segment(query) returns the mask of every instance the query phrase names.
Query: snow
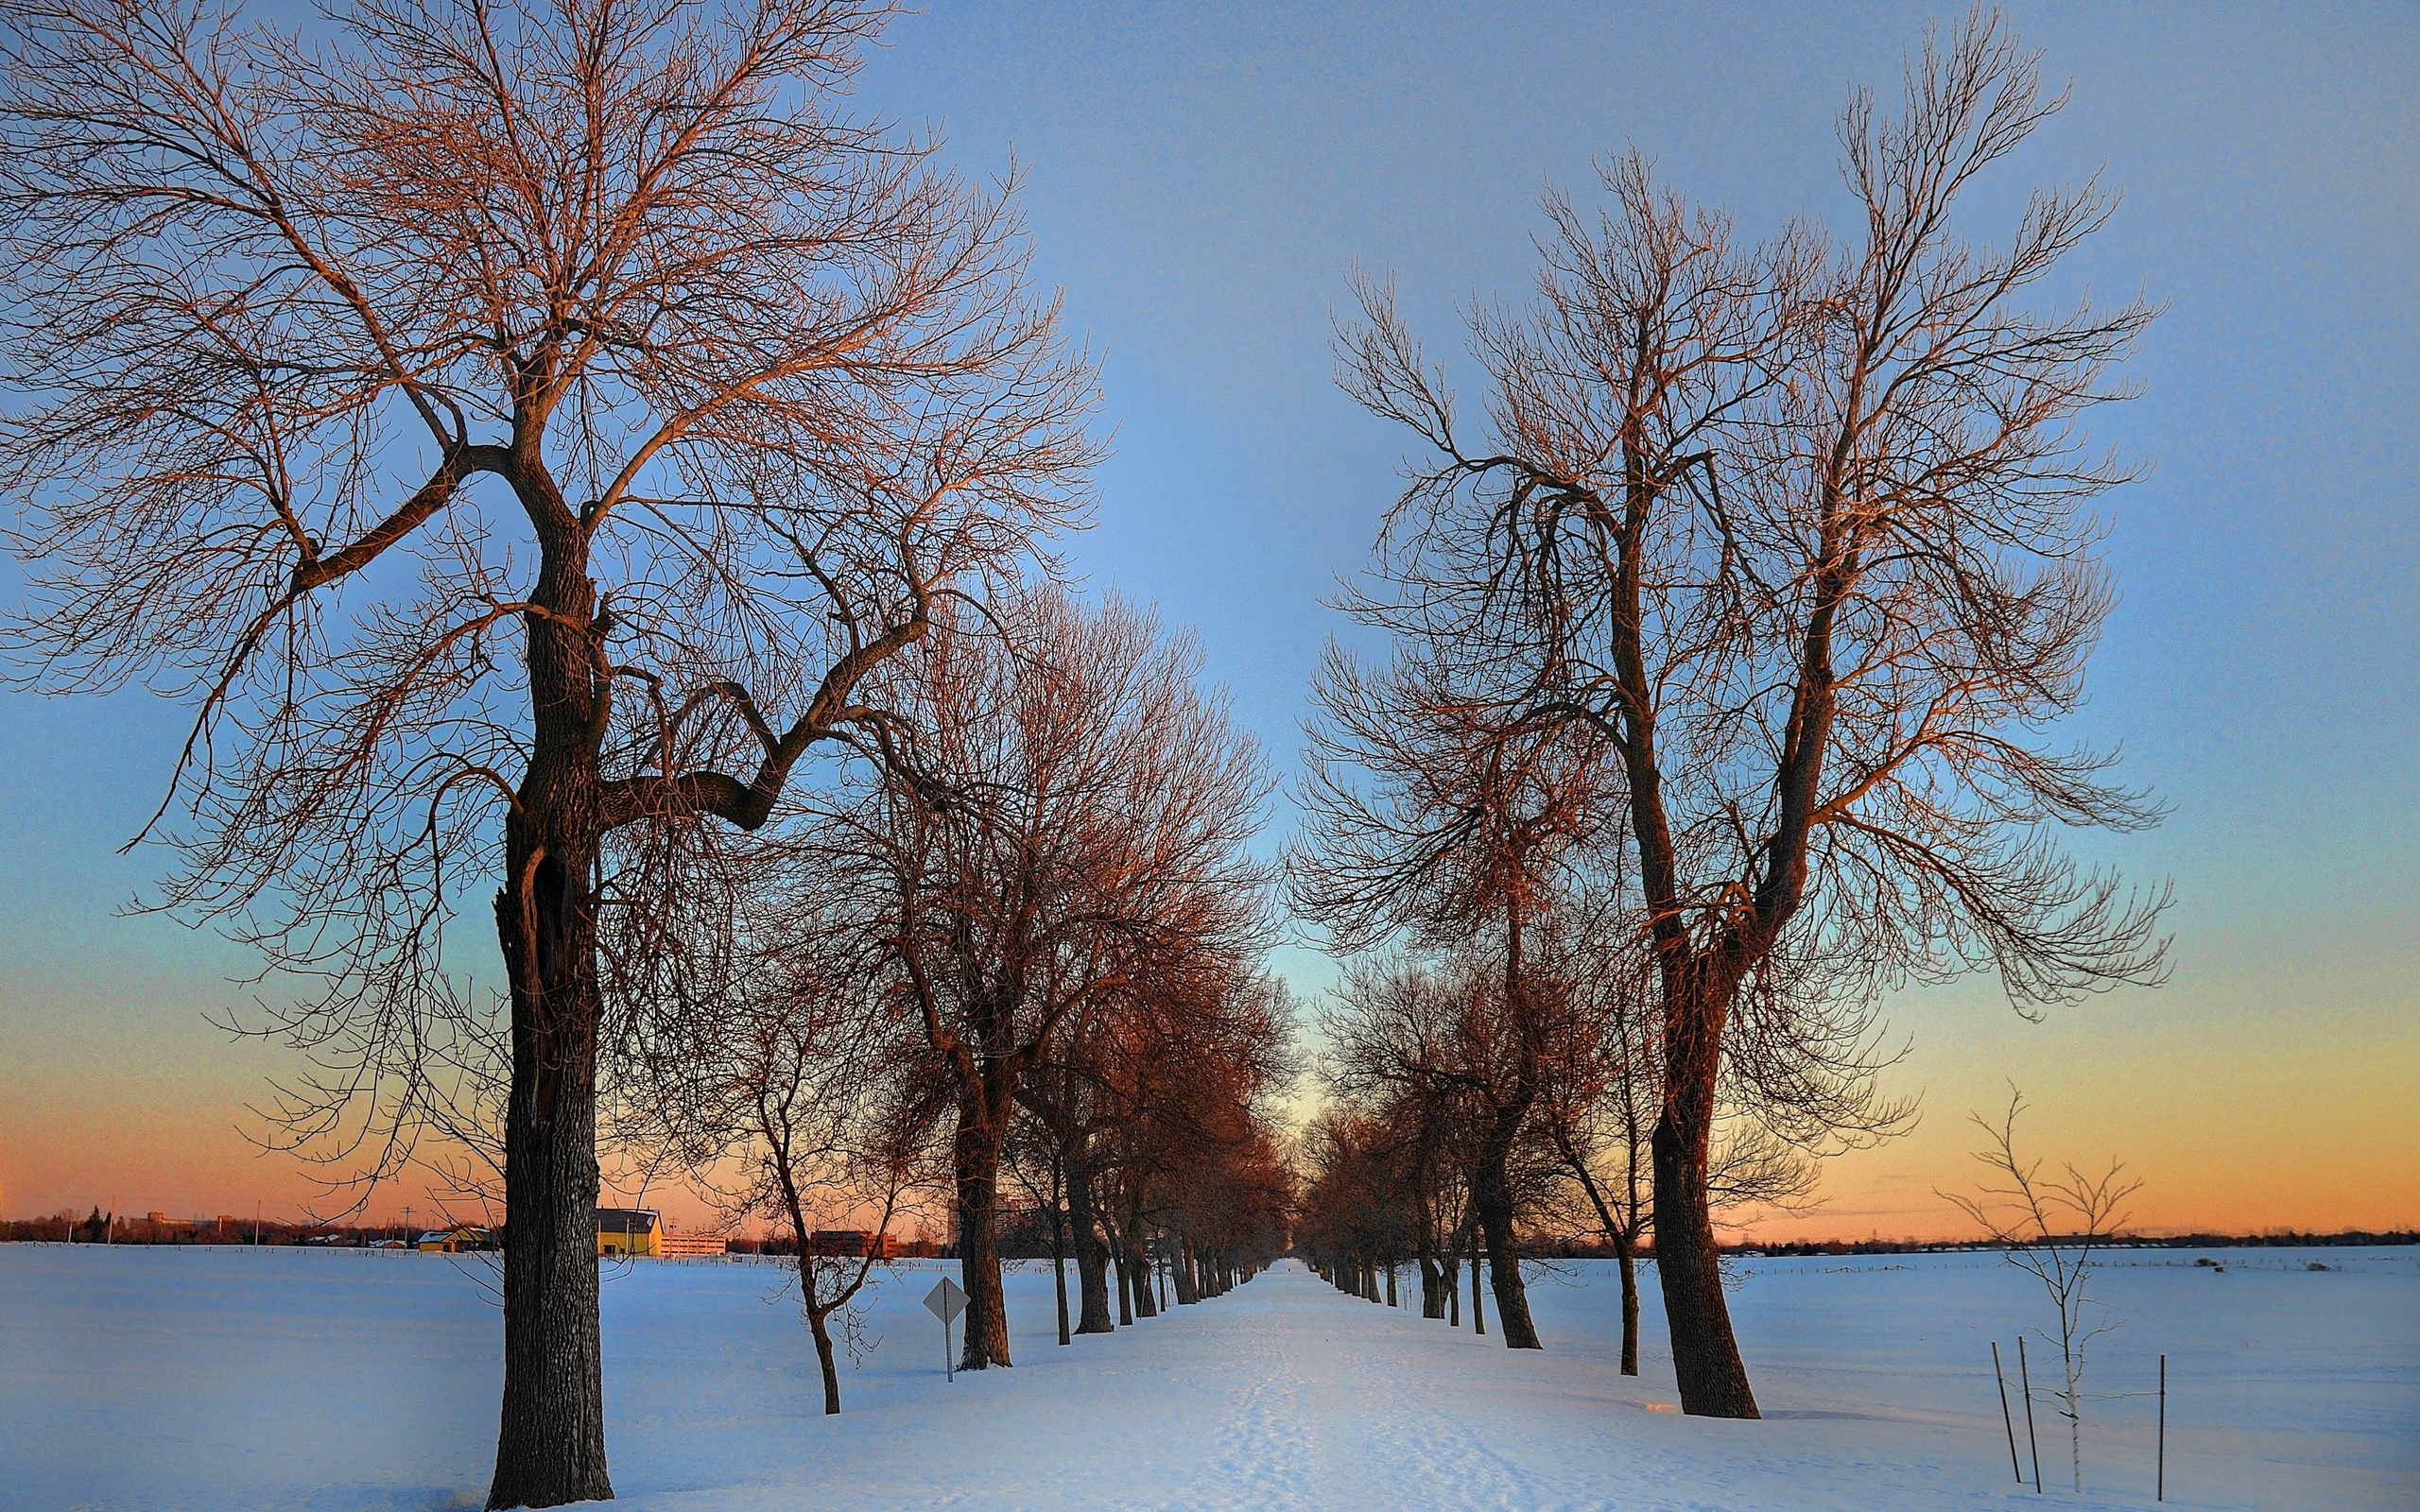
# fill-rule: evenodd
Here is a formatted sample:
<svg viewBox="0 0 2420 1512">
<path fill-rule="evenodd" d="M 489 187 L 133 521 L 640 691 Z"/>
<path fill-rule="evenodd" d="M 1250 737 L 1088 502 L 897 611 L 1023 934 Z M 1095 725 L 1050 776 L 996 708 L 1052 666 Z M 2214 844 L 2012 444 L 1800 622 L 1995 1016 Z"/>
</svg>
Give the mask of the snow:
<svg viewBox="0 0 2420 1512">
<path fill-rule="evenodd" d="M 1928 1508 L 1949 1505 L 2151 1506 L 2156 1355 L 2169 1355 L 2169 1503 L 2184 1509 L 2420 1506 L 2420 1249 L 2211 1251 L 2222 1274 L 2170 1250 L 2119 1253 L 2098 1287 L 2125 1326 L 2097 1344 L 2085 1443 L 2086 1497 L 2063 1495 L 2064 1431 L 2035 1378 L 2046 1497 L 2014 1483 L 1987 1351 L 2040 1313 L 2026 1279 L 1980 1254 L 1740 1261 L 1733 1306 L 1766 1420 L 1719 1423 L 1679 1416 L 1649 1273 L 1646 1375 L 1627 1382 L 1613 1371 L 1616 1296 L 1610 1265 L 1571 1263 L 1537 1277 L 1531 1294 L 1547 1351 L 1525 1353 L 1340 1295 L 1289 1263 L 1217 1300 L 1058 1349 L 1046 1266 L 1009 1279 L 1015 1369 L 942 1379 L 941 1329 L 918 1304 L 946 1263 L 902 1267 L 872 1308 L 876 1347 L 843 1377 L 845 1415 L 825 1419 L 811 1346 L 773 1266 L 697 1263 L 613 1266 L 604 1303 L 609 1451 L 625 1503 L 664 1512 L 789 1512 L 798 1506 Z M 33 1508 L 448 1508 L 479 1504 L 493 1456 L 500 1329 L 477 1256 L 0 1245 L 0 1504 Z"/>
</svg>

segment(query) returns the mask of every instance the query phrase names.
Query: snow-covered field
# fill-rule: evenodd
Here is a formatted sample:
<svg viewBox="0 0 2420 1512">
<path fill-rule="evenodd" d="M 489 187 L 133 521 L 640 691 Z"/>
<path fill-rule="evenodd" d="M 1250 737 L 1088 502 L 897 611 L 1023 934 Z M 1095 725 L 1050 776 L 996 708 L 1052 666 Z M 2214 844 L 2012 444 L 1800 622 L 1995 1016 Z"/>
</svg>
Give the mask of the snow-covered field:
<svg viewBox="0 0 2420 1512">
<path fill-rule="evenodd" d="M 1586 1263 L 1537 1278 L 1532 1297 L 1547 1351 L 1525 1354 L 1338 1294 L 1288 1264 L 1221 1298 L 1105 1338 L 1055 1347 L 1047 1270 L 1029 1266 L 1010 1280 L 1015 1369 L 942 1381 L 940 1328 L 916 1304 L 941 1265 L 902 1270 L 873 1309 L 877 1346 L 843 1381 L 847 1413 L 824 1419 L 811 1348 L 772 1267 L 644 1263 L 617 1271 L 604 1292 L 609 1441 L 616 1486 L 630 1505 L 667 1509 L 926 1506 L 1927 1508 L 1955 1504 L 2152 1505 L 2155 1356 L 2169 1355 L 2169 1503 L 2191 1508 L 2410 1508 L 2420 1505 L 2420 1250 L 2218 1251 L 2221 1274 L 2175 1250 L 2118 1254 L 2099 1287 L 2125 1326 L 2098 1343 L 2088 1411 L 2084 1499 L 2063 1495 L 2064 1438 L 2047 1400 L 2035 1404 L 2048 1497 L 2013 1483 L 1987 1347 L 2038 1315 L 2029 1283 L 1988 1256 L 1743 1261 L 1733 1306 L 1767 1419 L 1715 1423 L 1678 1416 L 1651 1283 L 1644 1378 L 1616 1375 L 1611 1268 Z M 500 1325 L 467 1256 L 0 1246 L 0 1505 L 32 1508 L 475 1507 L 493 1455 Z"/>
</svg>

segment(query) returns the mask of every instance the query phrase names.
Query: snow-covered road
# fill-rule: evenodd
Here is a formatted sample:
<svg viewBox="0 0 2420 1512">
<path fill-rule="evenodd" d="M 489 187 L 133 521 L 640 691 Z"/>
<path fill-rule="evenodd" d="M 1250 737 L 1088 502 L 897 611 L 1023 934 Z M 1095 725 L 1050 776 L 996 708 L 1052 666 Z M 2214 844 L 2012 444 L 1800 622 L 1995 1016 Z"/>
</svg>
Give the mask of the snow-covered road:
<svg viewBox="0 0 2420 1512">
<path fill-rule="evenodd" d="M 903 1267 L 875 1299 L 871 1352 L 843 1377 L 845 1415 L 823 1418 L 811 1349 L 770 1266 L 644 1263 L 616 1270 L 605 1290 L 609 1435 L 615 1482 L 629 1505 L 669 1512 L 793 1512 L 801 1506 L 1923 1508 L 1956 1504 L 2151 1506 L 2151 1401 L 2134 1392 L 2160 1349 L 2170 1354 L 2169 1505 L 2198 1508 L 2411 1508 L 2420 1492 L 2420 1250 L 2330 1252 L 2335 1271 L 2309 1273 L 2300 1254 L 2240 1252 L 2221 1275 L 2169 1251 L 2119 1260 L 2102 1288 L 2127 1324 L 2097 1359 L 2084 1499 L 2058 1495 L 2059 1421 L 2037 1401 L 2049 1496 L 2014 1485 L 1984 1341 L 2011 1339 L 2029 1300 L 2003 1265 L 1977 1255 L 1747 1262 L 1734 1301 L 1767 1420 L 1710 1423 L 1677 1415 L 1651 1286 L 1645 1377 L 1626 1382 L 1611 1369 L 1614 1295 L 1606 1267 L 1582 1264 L 1539 1277 L 1532 1297 L 1548 1350 L 1531 1354 L 1339 1295 L 1298 1266 L 1283 1265 L 1227 1297 L 1112 1335 L 1055 1347 L 1047 1270 L 1028 1267 L 1010 1277 L 1014 1369 L 942 1380 L 939 1327 L 915 1305 L 939 1267 Z M 475 1270 L 438 1256 L 0 1246 L 0 1506 L 36 1508 L 432 1508 L 477 1505 L 493 1451 L 498 1324 Z"/>
</svg>

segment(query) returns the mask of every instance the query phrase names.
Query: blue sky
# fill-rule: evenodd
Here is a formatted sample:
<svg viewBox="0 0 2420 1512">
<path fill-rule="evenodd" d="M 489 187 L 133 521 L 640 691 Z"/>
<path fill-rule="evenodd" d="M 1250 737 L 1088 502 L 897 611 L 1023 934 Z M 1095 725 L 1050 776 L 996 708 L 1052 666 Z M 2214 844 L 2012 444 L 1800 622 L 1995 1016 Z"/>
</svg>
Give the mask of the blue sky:
<svg viewBox="0 0 2420 1512">
<path fill-rule="evenodd" d="M 2400 7 L 2014 8 L 2010 17 L 2074 102 L 1966 205 L 1977 238 L 2006 228 L 2030 187 L 2100 174 L 2123 205 L 2072 271 L 2100 300 L 2145 294 L 2167 310 L 2125 374 L 2144 395 L 2096 419 L 2095 436 L 2152 466 L 2106 505 L 2121 591 L 2078 734 L 2125 743 L 2127 773 L 2173 803 L 2163 830 L 2097 852 L 2177 885 L 2178 976 L 2163 991 L 2105 999 L 2039 1029 L 2018 1023 L 1981 988 L 1948 988 L 1894 1006 L 1918 1049 L 1902 1073 L 1931 1110 L 1914 1140 L 1841 1168 L 1831 1228 L 1940 1228 L 1925 1188 L 1965 1143 L 1957 1117 L 2015 1075 L 2094 1156 L 2120 1147 L 2166 1183 L 2178 1222 L 2420 1222 L 2420 1179 L 2376 1157 L 2339 1161 L 2342 1191 L 2297 1194 L 2290 1168 L 2362 1141 L 2408 1146 L 2419 1127 L 2393 1091 L 2420 1072 L 2414 736 L 2420 730 L 2419 297 L 2420 10 Z M 1591 161 L 1636 144 L 1676 188 L 1731 210 L 1745 236 L 1844 213 L 1832 123 L 1854 82 L 1893 93 L 1902 56 L 1946 9 L 1453 6 L 1277 8 L 936 4 L 898 19 L 859 81 L 866 109 L 946 132 L 948 160 L 976 175 L 1019 163 L 1039 272 L 1104 362 L 1104 422 L 1115 438 L 1098 525 L 1072 544 L 1078 570 L 1194 626 L 1245 722 L 1290 766 L 1310 664 L 1336 620 L 1319 599 L 1367 550 L 1401 444 L 1333 387 L 1329 334 L 1354 267 L 1397 276 L 1407 312 L 1448 357 L 1467 301 L 1524 294 L 1543 187 L 1592 188 Z M 0 696 L 0 1211 L 100 1199 L 72 1140 L 81 1097 L 131 1106 L 213 1149 L 273 1057 L 199 1026 L 242 958 L 166 922 L 112 919 L 162 859 L 111 853 L 147 813 L 173 748 L 174 713 L 132 696 L 75 704 Z M 1297 951 L 1288 970 L 1315 985 L 1319 964 Z"/>
</svg>

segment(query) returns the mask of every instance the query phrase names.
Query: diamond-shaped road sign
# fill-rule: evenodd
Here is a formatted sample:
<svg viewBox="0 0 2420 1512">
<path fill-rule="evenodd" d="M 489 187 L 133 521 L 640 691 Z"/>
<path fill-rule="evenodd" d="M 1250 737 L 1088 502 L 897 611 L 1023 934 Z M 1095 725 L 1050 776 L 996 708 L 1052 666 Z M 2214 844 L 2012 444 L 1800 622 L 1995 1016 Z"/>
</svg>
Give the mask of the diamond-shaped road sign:
<svg viewBox="0 0 2420 1512">
<path fill-rule="evenodd" d="M 963 1289 L 944 1277 L 925 1297 L 924 1304 L 943 1325 L 945 1378 L 954 1380 L 954 1370 L 951 1364 L 952 1348 L 950 1336 L 950 1324 L 965 1310 L 967 1298 Z"/>
<path fill-rule="evenodd" d="M 944 1278 L 924 1297 L 924 1305 L 946 1326 L 964 1312 L 967 1299 L 966 1295 L 957 1283 Z"/>
</svg>

